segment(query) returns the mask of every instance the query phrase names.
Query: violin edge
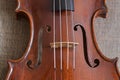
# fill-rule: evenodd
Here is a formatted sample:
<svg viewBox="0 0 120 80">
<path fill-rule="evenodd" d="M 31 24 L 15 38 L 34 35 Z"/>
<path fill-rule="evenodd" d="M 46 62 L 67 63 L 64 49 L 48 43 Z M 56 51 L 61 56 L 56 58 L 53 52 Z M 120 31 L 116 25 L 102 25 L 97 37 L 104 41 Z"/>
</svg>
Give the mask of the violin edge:
<svg viewBox="0 0 120 80">
<path fill-rule="evenodd" d="M 18 59 L 14 60 L 10 59 L 7 61 L 8 65 L 8 70 L 7 74 L 5 78 L 5 80 L 10 80 L 11 78 L 12 73 L 14 68 L 14 65 L 17 63 L 22 62 L 27 59 L 27 57 L 29 54 L 30 49 L 32 45 L 33 37 L 34 32 L 33 34 L 34 30 L 33 32 L 33 24 L 32 15 L 28 12 L 30 11 L 25 10 L 27 9 L 22 8 L 21 4 L 21 0 L 17 0 L 18 3 L 16 9 L 15 8 L 15 13 L 20 14 L 22 13 L 28 18 L 30 25 L 29 24 L 30 30 L 30 38 L 28 44 L 24 53 L 23 52 L 23 56 Z M 17 17 L 19 16 L 17 15 L 16 15 Z"/>
<path fill-rule="evenodd" d="M 94 28 L 94 22 L 97 17 L 99 17 L 106 18 L 107 16 L 108 10 L 106 6 L 106 2 L 105 4 L 106 0 L 104 0 L 104 5 L 103 3 L 104 7 L 103 8 L 96 10 L 94 14 L 93 15 L 92 21 L 91 24 L 92 27 L 91 30 L 92 35 L 93 39 L 92 37 L 94 45 L 97 51 L 101 58 L 102 58 L 106 61 L 111 62 L 114 66 L 116 70 L 117 74 L 120 80 L 120 73 L 117 65 L 118 59 L 118 57 L 112 59 L 105 56 L 104 55 L 100 49 L 97 42 L 95 35 Z"/>
</svg>

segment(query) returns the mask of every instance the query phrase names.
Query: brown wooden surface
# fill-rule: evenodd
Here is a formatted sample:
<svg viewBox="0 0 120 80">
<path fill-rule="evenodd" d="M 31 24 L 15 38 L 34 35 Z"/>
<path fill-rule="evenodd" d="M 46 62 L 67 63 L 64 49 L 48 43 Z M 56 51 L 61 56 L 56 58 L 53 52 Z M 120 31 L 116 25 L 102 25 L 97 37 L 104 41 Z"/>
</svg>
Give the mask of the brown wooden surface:
<svg viewBox="0 0 120 80">
<path fill-rule="evenodd" d="M 50 48 L 49 45 L 53 40 L 53 31 L 49 32 L 50 33 L 46 32 L 46 26 L 44 25 L 49 25 L 53 26 L 52 23 L 52 12 L 50 12 L 48 7 L 50 7 L 49 2 L 48 0 L 40 1 L 41 0 L 28 1 L 22 0 L 18 0 L 19 4 L 20 4 L 17 9 L 16 11 L 19 12 L 23 12 L 29 17 L 31 26 L 30 25 L 31 31 L 31 36 L 29 44 L 27 49 L 23 57 L 18 60 L 13 61 L 9 61 L 10 69 L 7 76 L 6 80 L 50 80 L 54 80 L 54 74 L 55 70 L 53 68 L 53 49 Z M 103 56 L 100 51 L 99 51 L 95 41 L 93 27 L 93 21 L 95 17 L 100 16 L 105 17 L 106 9 L 107 11 L 104 0 L 86 0 L 88 1 L 82 0 L 75 0 L 75 5 L 74 20 L 74 24 L 81 24 L 84 28 L 86 32 L 87 40 L 87 46 L 88 54 L 90 61 L 91 65 L 92 64 L 94 63 L 94 59 L 99 59 L 100 63 L 99 67 L 93 68 L 87 65 L 84 56 L 83 37 L 81 29 L 78 29 L 78 31 L 75 31 L 76 42 L 80 43 L 77 47 L 76 52 L 76 67 L 74 71 L 71 63 L 70 66 L 69 70 L 66 69 L 66 48 L 63 48 L 63 69 L 64 70 L 60 71 L 60 65 L 59 61 L 60 56 L 59 55 L 60 49 L 57 49 L 57 68 L 56 72 L 57 74 L 57 78 L 56 80 L 60 80 L 62 74 L 62 80 L 119 80 L 119 75 L 116 66 L 116 61 L 114 60 L 109 59 Z M 33 68 L 36 61 L 36 60 L 38 52 L 38 38 L 39 30 L 41 30 L 43 25 L 44 29 L 43 36 L 43 45 L 42 62 L 39 67 L 35 68 L 31 70 L 26 64 L 29 59 L 33 62 L 32 66 Z M 66 41 L 66 37 L 65 12 L 62 12 L 62 19 L 63 41 Z M 60 14 L 56 13 L 56 25 L 59 25 L 59 15 Z M 59 27 L 61 26 L 55 26 L 57 27 L 56 32 L 57 30 L 57 41 L 59 41 Z M 69 33 L 70 35 L 73 29 L 72 28 L 71 23 L 69 23 Z M 70 53 L 70 63 L 72 60 L 72 52 L 73 50 L 71 48 Z M 69 38 L 70 38 L 71 42 L 73 40 L 71 34 Z M 46 8 L 47 7 L 46 11 L 44 8 Z M 69 15 L 70 19 L 71 15 Z"/>
</svg>

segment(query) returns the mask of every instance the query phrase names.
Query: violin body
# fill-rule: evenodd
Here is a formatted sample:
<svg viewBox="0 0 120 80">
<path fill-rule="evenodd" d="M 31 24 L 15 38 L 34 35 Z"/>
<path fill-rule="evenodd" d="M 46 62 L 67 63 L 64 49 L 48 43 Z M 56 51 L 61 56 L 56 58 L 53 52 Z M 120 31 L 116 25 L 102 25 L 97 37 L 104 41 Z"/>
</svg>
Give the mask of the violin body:
<svg viewBox="0 0 120 80">
<path fill-rule="evenodd" d="M 120 78 L 118 70 L 116 65 L 117 61 L 117 58 L 113 59 L 106 58 L 106 57 L 102 55 L 102 54 L 98 48 L 94 34 L 93 23 L 95 18 L 97 17 L 101 17 L 106 18 L 107 8 L 105 4 L 105 0 L 52 0 L 18 0 L 18 6 L 16 10 L 17 13 L 23 13 L 28 16 L 30 23 L 30 40 L 27 48 L 25 53 L 24 53 L 23 57 L 17 60 L 10 60 L 8 61 L 9 65 L 9 71 L 6 77 L 6 80 L 120 80 Z"/>
</svg>

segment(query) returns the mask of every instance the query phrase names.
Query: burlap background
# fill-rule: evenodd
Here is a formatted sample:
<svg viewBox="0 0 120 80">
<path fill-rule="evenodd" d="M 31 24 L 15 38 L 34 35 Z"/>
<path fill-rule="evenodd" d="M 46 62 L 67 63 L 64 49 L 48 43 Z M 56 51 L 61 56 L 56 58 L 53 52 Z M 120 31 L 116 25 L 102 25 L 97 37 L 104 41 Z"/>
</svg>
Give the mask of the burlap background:
<svg viewBox="0 0 120 80">
<path fill-rule="evenodd" d="M 20 58 L 25 50 L 26 47 L 29 39 L 29 26 L 28 21 L 24 19 L 16 20 L 16 15 L 14 11 L 16 7 L 17 1 L 18 0 L 0 0 L 0 80 L 4 80 L 4 78 L 8 69 L 7 60 L 10 59 L 16 59 Z M 104 19 L 100 18 L 96 19 L 95 24 L 95 28 L 96 36 L 99 46 L 101 50 L 104 54 L 106 56 L 110 58 L 113 58 L 117 56 L 120 57 L 120 22 L 120 0 L 107 0 L 107 4 L 109 12 L 108 14 L 108 18 L 106 19 Z M 119 68 L 120 70 L 120 60 L 118 63 Z"/>
</svg>

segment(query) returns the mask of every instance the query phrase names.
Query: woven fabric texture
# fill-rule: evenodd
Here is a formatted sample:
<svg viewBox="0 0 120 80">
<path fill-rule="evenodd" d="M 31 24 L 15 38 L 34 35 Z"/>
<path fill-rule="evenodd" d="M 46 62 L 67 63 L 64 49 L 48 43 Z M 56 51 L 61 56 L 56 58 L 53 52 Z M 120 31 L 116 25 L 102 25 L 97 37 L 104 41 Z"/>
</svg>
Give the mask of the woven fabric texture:
<svg viewBox="0 0 120 80">
<path fill-rule="evenodd" d="M 20 58 L 23 54 L 27 46 L 29 39 L 29 23 L 26 19 L 22 18 L 21 17 L 18 21 L 15 13 L 16 12 L 14 12 L 17 5 L 17 0 L 0 0 L 0 80 L 4 80 L 5 76 L 7 72 L 8 68 L 7 60 L 10 59 L 16 59 Z M 120 0 L 107 0 L 107 4 L 108 10 L 108 15 L 107 19 L 97 18 L 95 21 L 95 26 L 94 24 L 96 38 L 101 51 L 102 51 L 104 55 L 110 58 L 120 57 L 120 21 L 119 23 L 120 19 Z M 119 59 L 118 64 L 119 70 L 120 68 L 120 61 Z"/>
</svg>

